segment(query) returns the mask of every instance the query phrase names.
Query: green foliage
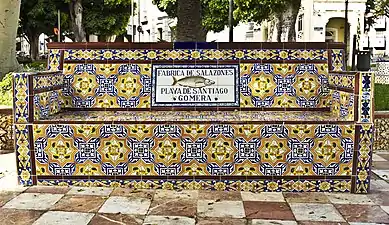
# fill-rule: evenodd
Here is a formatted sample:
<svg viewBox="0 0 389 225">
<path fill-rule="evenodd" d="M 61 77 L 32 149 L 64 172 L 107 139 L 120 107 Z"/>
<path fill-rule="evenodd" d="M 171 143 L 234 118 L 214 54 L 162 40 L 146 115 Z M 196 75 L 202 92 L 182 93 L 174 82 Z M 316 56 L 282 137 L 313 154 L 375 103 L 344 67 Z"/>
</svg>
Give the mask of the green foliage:
<svg viewBox="0 0 389 225">
<path fill-rule="evenodd" d="M 291 0 L 234 0 L 234 27 L 241 21 L 244 22 L 250 21 L 259 23 L 269 18 L 274 13 L 283 11 Z M 202 26 L 208 31 L 220 32 L 228 25 L 229 9 L 229 0 L 202 0 L 202 9 L 201 13 L 202 17 Z M 160 10 L 166 12 L 171 18 L 177 17 L 177 0 L 153 0 L 153 3 L 157 5 Z"/>
<path fill-rule="evenodd" d="M 47 62 L 45 61 L 37 61 L 24 65 L 25 69 L 29 71 L 42 71 L 46 70 L 47 66 Z"/>
<path fill-rule="evenodd" d="M 13 80 L 12 73 L 7 73 L 0 82 L 0 105 L 12 106 L 13 97 L 12 92 L 12 82 Z"/>
<path fill-rule="evenodd" d="M 380 111 L 389 110 L 389 84 L 375 84 L 374 96 L 375 102 L 375 109 L 376 111 Z"/>
<path fill-rule="evenodd" d="M 375 0 L 373 3 L 375 13 L 377 14 L 375 15 L 382 15 L 389 16 L 389 0 Z"/>
<path fill-rule="evenodd" d="M 84 10 L 83 15 L 85 30 L 87 34 L 92 34 L 104 36 L 119 35 L 124 34 L 126 30 L 127 25 L 130 18 L 131 6 L 131 0 L 84 0 L 83 3 Z"/>
</svg>

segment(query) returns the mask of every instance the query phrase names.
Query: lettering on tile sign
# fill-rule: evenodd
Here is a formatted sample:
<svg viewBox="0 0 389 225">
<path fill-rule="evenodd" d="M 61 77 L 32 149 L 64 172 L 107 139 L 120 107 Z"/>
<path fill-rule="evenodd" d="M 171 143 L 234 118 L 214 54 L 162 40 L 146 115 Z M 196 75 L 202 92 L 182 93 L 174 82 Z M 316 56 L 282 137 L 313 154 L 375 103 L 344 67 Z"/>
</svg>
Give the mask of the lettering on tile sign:
<svg viewBox="0 0 389 225">
<path fill-rule="evenodd" d="M 153 86 L 154 90 L 152 91 L 153 97 L 152 105 L 155 106 L 239 106 L 238 96 L 239 78 L 238 73 L 239 69 L 239 65 L 153 65 Z"/>
</svg>

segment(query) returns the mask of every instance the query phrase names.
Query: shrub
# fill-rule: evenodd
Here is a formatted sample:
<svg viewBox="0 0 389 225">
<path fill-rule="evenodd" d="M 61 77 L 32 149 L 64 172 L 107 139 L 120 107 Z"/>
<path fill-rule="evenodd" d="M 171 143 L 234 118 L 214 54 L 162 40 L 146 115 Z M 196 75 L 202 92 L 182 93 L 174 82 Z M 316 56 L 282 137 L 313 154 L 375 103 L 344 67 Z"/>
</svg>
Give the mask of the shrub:
<svg viewBox="0 0 389 225">
<path fill-rule="evenodd" d="M 7 73 L 0 82 L 0 105 L 12 106 L 12 100 L 13 96 L 12 91 L 12 84 L 13 78 L 12 73 Z"/>
<path fill-rule="evenodd" d="M 389 110 L 389 84 L 375 84 L 374 99 L 375 97 L 375 109 L 376 111 L 380 111 Z"/>
</svg>

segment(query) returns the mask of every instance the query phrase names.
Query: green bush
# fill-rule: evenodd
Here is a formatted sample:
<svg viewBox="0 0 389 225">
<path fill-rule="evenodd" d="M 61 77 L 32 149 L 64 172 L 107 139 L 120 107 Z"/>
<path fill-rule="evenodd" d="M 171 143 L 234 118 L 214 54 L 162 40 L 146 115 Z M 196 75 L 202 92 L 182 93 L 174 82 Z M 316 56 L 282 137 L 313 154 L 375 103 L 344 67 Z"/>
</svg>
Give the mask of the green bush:
<svg viewBox="0 0 389 225">
<path fill-rule="evenodd" d="M 47 66 L 47 62 L 45 61 L 34 61 L 36 62 L 27 63 L 29 64 L 24 64 L 24 69 L 25 67 L 24 71 L 42 71 L 46 70 Z"/>
<path fill-rule="evenodd" d="M 12 73 L 9 73 L 4 76 L 4 77 L 0 82 L 0 105 L 11 106 L 13 101 L 12 98 L 13 98 L 12 89 L 13 89 L 12 86 L 13 78 Z"/>
<path fill-rule="evenodd" d="M 375 97 L 375 109 L 376 111 L 380 111 L 389 110 L 389 84 L 375 84 L 374 99 Z"/>
</svg>

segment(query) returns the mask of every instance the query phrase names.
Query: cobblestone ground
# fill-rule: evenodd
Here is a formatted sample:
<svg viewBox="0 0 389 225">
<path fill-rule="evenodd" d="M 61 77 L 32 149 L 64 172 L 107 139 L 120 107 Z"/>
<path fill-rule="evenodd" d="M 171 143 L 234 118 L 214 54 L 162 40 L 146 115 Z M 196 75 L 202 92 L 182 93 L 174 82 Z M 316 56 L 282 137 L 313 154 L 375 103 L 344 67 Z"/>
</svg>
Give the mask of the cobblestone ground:
<svg viewBox="0 0 389 225">
<path fill-rule="evenodd" d="M 191 224 L 212 225 L 217 224 L 235 225 L 248 224 L 257 225 L 261 224 L 276 225 L 310 224 L 315 225 L 347 224 L 358 225 L 389 224 L 389 153 L 379 153 L 374 155 L 374 178 L 372 182 L 372 193 L 368 195 L 340 194 L 328 193 L 264 193 L 232 192 L 188 191 L 145 190 L 141 191 L 127 189 L 64 187 L 45 187 L 39 186 L 27 188 L 16 186 L 15 155 L 11 154 L 0 156 L 0 171 L 5 175 L 0 180 L 0 225 L 25 225 L 29 224 L 50 225 L 69 224 L 73 225 L 140 224 L 160 224 L 187 225 Z"/>
</svg>

